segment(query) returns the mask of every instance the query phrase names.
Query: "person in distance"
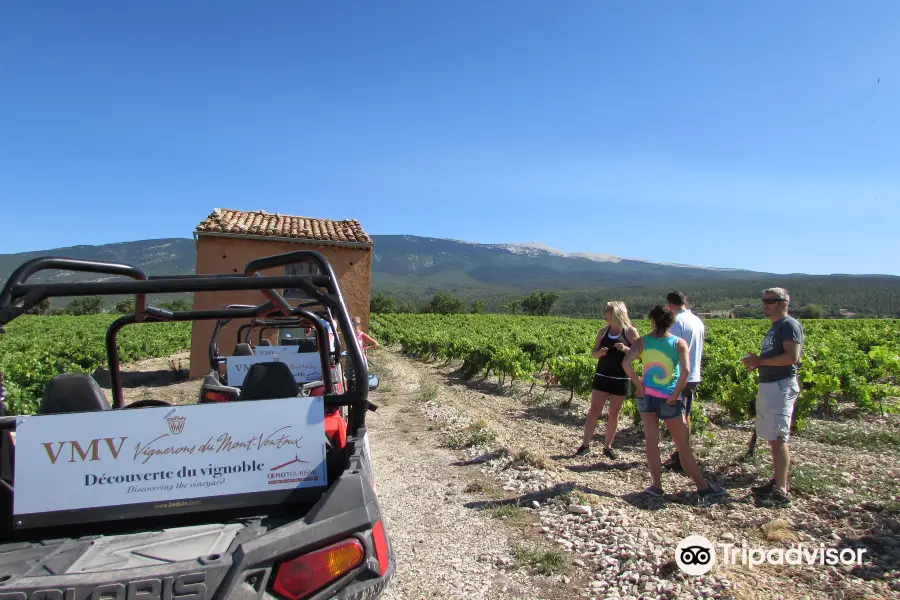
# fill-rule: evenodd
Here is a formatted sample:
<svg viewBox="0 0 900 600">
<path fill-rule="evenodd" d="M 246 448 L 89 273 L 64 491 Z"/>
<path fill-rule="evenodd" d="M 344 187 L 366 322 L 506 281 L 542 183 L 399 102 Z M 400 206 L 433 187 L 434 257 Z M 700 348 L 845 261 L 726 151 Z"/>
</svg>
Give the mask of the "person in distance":
<svg viewBox="0 0 900 600">
<path fill-rule="evenodd" d="M 592 357 L 598 360 L 593 379 L 592 398 L 584 429 L 582 443 L 574 456 L 583 456 L 589 453 L 591 440 L 605 403 L 609 398 L 609 405 L 603 454 L 612 459 L 617 459 L 617 453 L 611 448 L 618 425 L 618 419 L 625 397 L 631 393 L 631 383 L 622 367 L 622 360 L 633 342 L 639 338 L 639 332 L 630 322 L 625 304 L 619 301 L 612 301 L 605 305 L 604 316 L 608 325 L 596 335 Z"/>
<path fill-rule="evenodd" d="M 761 504 L 776 507 L 790 507 L 791 499 L 787 487 L 790 456 L 788 443 L 790 434 L 791 416 L 800 391 L 797 373 L 804 340 L 804 331 L 799 321 L 788 315 L 789 295 L 785 288 L 775 287 L 764 291 L 762 300 L 764 315 L 773 322 L 762 342 L 761 354 L 750 353 L 740 360 L 749 371 L 757 369 L 759 373 L 759 384 L 756 402 L 756 428 L 757 436 L 769 442 L 773 463 L 774 477 L 765 484 L 750 488 Z"/>
<path fill-rule="evenodd" d="M 725 490 L 708 482 L 701 473 L 690 446 L 687 428 L 684 420 L 685 402 L 682 393 L 690 373 L 690 357 L 688 344 L 682 339 L 668 332 L 674 321 L 674 314 L 667 308 L 657 304 L 649 313 L 652 329 L 651 333 L 640 338 L 633 344 L 623 360 L 623 368 L 635 386 L 636 406 L 642 418 L 645 434 L 646 460 L 653 484 L 644 491 L 649 495 L 662 496 L 661 469 L 659 450 L 659 419 L 663 421 L 670 432 L 684 470 L 693 480 L 701 500 L 725 497 Z M 643 366 L 643 378 L 638 378 L 631 363 L 640 356 Z"/>
<path fill-rule="evenodd" d="M 354 333 L 357 339 L 364 361 L 368 364 L 368 360 L 367 353 L 368 349 L 378 347 L 380 346 L 377 341 L 366 333 L 362 331 L 361 324 L 361 320 L 359 316 L 354 316 L 352 322 L 353 320 Z"/>
<path fill-rule="evenodd" d="M 685 340 L 688 345 L 690 356 L 690 374 L 684 388 L 683 395 L 685 399 L 685 413 L 684 418 L 689 438 L 691 431 L 690 415 L 693 402 L 696 398 L 696 391 L 701 381 L 701 369 L 703 348 L 705 337 L 705 326 L 702 320 L 687 307 L 687 297 L 681 292 L 676 290 L 667 295 L 667 307 L 674 315 L 675 320 L 669 332 Z M 674 471 L 683 471 L 677 449 L 663 466 Z"/>
</svg>

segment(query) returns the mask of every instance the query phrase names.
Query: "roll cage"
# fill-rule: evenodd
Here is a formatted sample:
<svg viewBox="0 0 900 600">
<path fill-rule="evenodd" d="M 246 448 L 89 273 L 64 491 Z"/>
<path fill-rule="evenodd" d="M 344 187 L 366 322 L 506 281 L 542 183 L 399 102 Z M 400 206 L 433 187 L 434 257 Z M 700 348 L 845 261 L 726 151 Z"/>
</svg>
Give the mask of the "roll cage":
<svg viewBox="0 0 900 600">
<path fill-rule="evenodd" d="M 332 331 L 337 331 L 335 320 L 330 310 L 326 306 L 324 310 L 311 311 L 297 318 L 295 315 L 275 318 L 254 316 L 250 322 L 243 324 L 238 328 L 235 338 L 235 344 L 245 343 L 252 345 L 252 337 L 255 329 L 257 333 L 256 346 L 261 345 L 265 331 L 309 327 L 317 328 L 320 319 L 325 319 L 330 325 Z M 221 331 L 234 317 L 217 319 L 216 325 L 210 338 L 209 353 L 210 371 L 218 372 L 219 367 L 226 362 L 226 357 L 219 352 L 218 338 Z M 328 353 L 331 357 L 332 364 L 338 363 L 343 351 L 339 335 L 334 335 L 334 351 Z M 228 309 L 255 309 L 256 307 L 249 305 L 229 305 Z M 296 308 L 319 306 L 319 302 L 301 302 Z M 318 348 L 318 335 L 315 342 Z"/>
<path fill-rule="evenodd" d="M 23 263 L 11 275 L 0 292 L 0 329 L 47 298 L 101 295 L 135 295 L 135 311 L 116 320 L 109 326 L 105 340 L 114 410 L 125 408 L 116 335 L 127 325 L 143 322 L 176 322 L 180 321 L 284 318 L 308 321 L 315 330 L 318 348 L 328 348 L 328 334 L 316 314 L 303 307 L 319 305 L 335 316 L 341 331 L 352 332 L 353 326 L 334 271 L 324 255 L 316 251 L 300 250 L 257 259 L 245 264 L 244 273 L 163 276 L 149 276 L 140 269 L 131 265 L 55 257 L 39 257 Z M 149 305 L 145 299 L 148 294 L 230 291 L 259 290 L 268 300 L 260 305 L 231 305 L 218 309 L 172 311 Z M 348 407 L 348 431 L 352 435 L 364 425 L 368 404 L 368 385 L 353 385 L 341 394 L 336 394 L 327 352 L 321 352 L 325 407 Z M 129 279 L 116 281 L 49 283 L 28 283 L 32 275 L 45 270 L 62 270 L 121 276 Z M 367 369 L 355 337 L 348 332 L 346 354 L 352 365 L 356 381 L 367 381 Z M 294 263 L 311 261 L 318 266 L 319 274 L 264 276 L 261 271 Z M 312 298 L 292 307 L 278 291 L 286 288 L 300 288 Z M 0 412 L 0 430 L 16 430 L 16 417 Z M 0 403 L 0 411 L 5 411 L 5 406 Z"/>
</svg>

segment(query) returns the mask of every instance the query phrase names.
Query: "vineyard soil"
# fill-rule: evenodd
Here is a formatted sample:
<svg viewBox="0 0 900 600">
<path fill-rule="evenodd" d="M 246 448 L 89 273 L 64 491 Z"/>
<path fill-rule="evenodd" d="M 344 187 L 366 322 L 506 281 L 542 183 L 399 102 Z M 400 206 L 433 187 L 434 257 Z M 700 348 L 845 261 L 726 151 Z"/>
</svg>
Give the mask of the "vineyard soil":
<svg viewBox="0 0 900 600">
<path fill-rule="evenodd" d="M 825 566 L 744 567 L 718 565 L 711 574 L 720 579 L 701 582 L 671 574 L 672 564 L 643 575 L 670 579 L 687 594 L 661 597 L 686 597 L 719 587 L 720 598 L 891 598 L 900 591 L 900 466 L 900 438 L 888 434 L 900 431 L 897 416 L 856 416 L 853 420 L 810 418 L 807 429 L 794 440 L 792 483 L 795 499 L 791 509 L 768 509 L 755 506 L 747 489 L 771 474 L 766 449 L 760 446 L 754 458 L 744 459 L 752 424 L 731 422 L 720 408 L 710 405 L 708 431 L 694 441 L 703 471 L 728 489 L 729 500 L 708 508 L 695 506 L 690 496 L 677 493 L 693 490 L 689 478 L 666 471 L 663 482 L 669 495 L 664 502 L 648 503 L 635 495 L 650 483 L 643 460 L 643 433 L 624 418 L 615 444 L 622 454 L 613 462 L 599 453 L 600 433 L 596 436 L 593 454 L 582 458 L 570 458 L 579 443 L 587 405 L 578 397 L 568 406 L 569 392 L 551 389 L 545 394 L 540 386 L 529 394 L 529 385 L 520 382 L 497 391 L 495 381 L 465 380 L 459 373 L 460 362 L 412 362 L 393 349 L 382 353 L 379 362 L 387 386 L 398 372 L 406 379 L 417 377 L 424 392 L 415 409 L 430 418 L 446 444 L 458 449 L 472 475 L 493 477 L 499 493 L 482 501 L 498 507 L 505 502 L 527 513 L 538 513 L 530 503 L 539 502 L 544 540 L 566 550 L 585 567 L 574 566 L 571 576 L 584 575 L 608 582 L 610 575 L 598 573 L 597 557 L 586 549 L 604 542 L 609 531 L 580 538 L 568 536 L 564 505 L 574 500 L 592 505 L 594 512 L 622 513 L 621 532 L 642 531 L 663 550 L 663 558 L 672 559 L 675 545 L 692 531 L 713 541 L 732 540 L 752 546 L 787 549 L 791 542 L 803 542 L 806 546 L 863 547 L 867 550 L 863 566 L 854 570 Z M 603 599 L 609 588 L 597 582 L 585 589 Z M 671 442 L 662 441 L 662 453 L 671 451 Z M 553 505 L 562 497 L 565 503 L 554 512 Z"/>
<path fill-rule="evenodd" d="M 146 359 L 122 366 L 123 391 L 126 405 L 141 400 L 161 400 L 174 404 L 193 404 L 198 400 L 202 379 L 188 380 L 190 361 L 190 351 L 186 350 L 167 357 Z M 108 381 L 108 371 L 101 367 L 93 373 L 111 402 L 112 396 Z"/>
</svg>

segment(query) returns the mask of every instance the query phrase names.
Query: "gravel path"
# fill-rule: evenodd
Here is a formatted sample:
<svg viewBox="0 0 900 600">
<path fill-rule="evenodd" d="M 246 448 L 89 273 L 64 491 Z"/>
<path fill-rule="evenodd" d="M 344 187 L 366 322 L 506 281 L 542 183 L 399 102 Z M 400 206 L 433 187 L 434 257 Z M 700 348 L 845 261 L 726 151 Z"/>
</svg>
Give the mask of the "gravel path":
<svg viewBox="0 0 900 600">
<path fill-rule="evenodd" d="M 463 600 L 497 600 L 509 598 L 566 598 L 570 592 L 555 589 L 551 577 L 530 576 L 526 571 L 507 569 L 514 561 L 512 531 L 482 511 L 466 508 L 465 503 L 479 499 L 464 491 L 471 478 L 456 465 L 460 456 L 439 447 L 439 441 L 419 412 L 416 402 L 420 394 L 416 370 L 394 364 L 390 374 L 384 372 L 386 360 L 382 359 L 375 368 L 384 384 L 371 398 L 380 408 L 368 417 L 378 496 L 397 557 L 397 571 L 382 600 L 458 599 Z"/>
<path fill-rule="evenodd" d="M 900 588 L 889 550 L 880 554 L 889 575 L 866 581 L 836 567 L 784 567 L 748 571 L 745 566 L 720 565 L 707 576 L 693 578 L 680 573 L 672 561 L 675 546 L 686 534 L 696 532 L 718 541 L 745 540 L 752 544 L 783 546 L 792 541 L 835 544 L 839 537 L 828 522 L 819 523 L 806 505 L 785 512 L 754 508 L 735 487 L 733 470 L 722 472 L 732 485 L 731 499 L 719 505 L 703 508 L 671 499 L 662 506 L 649 506 L 629 496 L 646 485 L 641 443 L 633 431 L 621 431 L 617 444 L 623 456 L 613 464 L 598 455 L 572 460 L 570 452 L 577 443 L 584 417 L 559 408 L 558 401 L 530 399 L 521 393 L 496 395 L 455 382 L 447 366 L 412 361 L 392 351 L 380 352 L 375 367 L 384 385 L 374 401 L 382 406 L 370 419 L 378 490 L 398 556 L 398 574 L 385 599 L 459 598 L 496 600 L 508 598 L 583 598 L 595 600 L 796 598 L 895 598 Z M 567 553 L 573 563 L 566 575 L 540 576 L 524 572 L 512 547 L 529 528 L 532 536 Z M 488 439 L 454 452 L 440 447 L 441 439 L 470 435 L 473 431 L 491 433 Z M 720 429 L 713 450 L 741 453 L 746 439 L 743 431 L 730 435 Z M 513 503 L 507 522 L 475 508 L 498 499 Z M 671 492 L 692 488 L 683 476 L 667 473 L 663 478 Z M 496 486 L 495 492 L 467 492 L 466 484 L 477 479 Z M 892 521 L 887 519 L 878 539 L 893 545 Z"/>
</svg>

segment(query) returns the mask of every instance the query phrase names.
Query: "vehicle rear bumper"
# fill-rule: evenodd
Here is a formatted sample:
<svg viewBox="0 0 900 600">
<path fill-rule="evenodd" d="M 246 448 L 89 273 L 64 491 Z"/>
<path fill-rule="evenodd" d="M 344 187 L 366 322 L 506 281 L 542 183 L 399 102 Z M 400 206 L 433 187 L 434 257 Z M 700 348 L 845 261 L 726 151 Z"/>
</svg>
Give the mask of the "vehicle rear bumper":
<svg viewBox="0 0 900 600">
<path fill-rule="evenodd" d="M 196 555 L 179 541 L 181 560 L 172 555 L 171 562 L 160 560 L 152 565 L 131 566 L 117 546 L 100 553 L 100 546 L 116 540 L 101 536 L 35 544 L 8 545 L 0 555 L 0 600 L 276 600 L 271 587 L 281 562 L 349 537 L 358 539 L 365 549 L 365 560 L 360 566 L 304 600 L 345 600 L 379 598 L 392 579 L 395 568 L 393 547 L 372 487 L 356 460 L 354 469 L 340 478 L 317 505 L 298 519 L 265 532 L 242 526 L 238 532 L 211 525 L 182 528 L 186 538 L 199 535 L 227 537 L 231 547 L 191 560 L 184 553 Z M 121 542 L 144 556 L 152 556 L 154 548 L 159 553 L 158 532 L 147 532 Z M 380 565 L 372 530 L 379 521 L 383 524 L 386 552 Z"/>
</svg>

